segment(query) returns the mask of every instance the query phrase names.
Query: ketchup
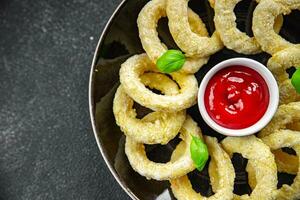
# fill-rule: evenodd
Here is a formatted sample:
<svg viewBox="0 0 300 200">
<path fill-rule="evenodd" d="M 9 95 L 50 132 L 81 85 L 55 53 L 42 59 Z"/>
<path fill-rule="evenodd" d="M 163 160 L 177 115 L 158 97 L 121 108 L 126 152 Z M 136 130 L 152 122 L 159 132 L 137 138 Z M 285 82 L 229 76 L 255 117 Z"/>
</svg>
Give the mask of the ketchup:
<svg viewBox="0 0 300 200">
<path fill-rule="evenodd" d="M 263 77 L 257 72 L 249 67 L 241 66 L 229 66 L 217 72 L 208 83 L 205 91 L 204 100 L 205 107 L 210 117 L 218 124 L 223 127 L 233 129 L 241 129 L 249 127 L 261 119 L 268 107 L 269 103 L 269 89 Z"/>
</svg>

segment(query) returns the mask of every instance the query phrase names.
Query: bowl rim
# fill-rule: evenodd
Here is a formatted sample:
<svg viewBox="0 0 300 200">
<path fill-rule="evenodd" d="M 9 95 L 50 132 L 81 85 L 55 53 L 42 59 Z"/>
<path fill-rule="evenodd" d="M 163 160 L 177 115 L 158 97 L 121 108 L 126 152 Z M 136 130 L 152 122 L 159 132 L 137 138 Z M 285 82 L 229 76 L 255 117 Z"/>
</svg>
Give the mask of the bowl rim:
<svg viewBox="0 0 300 200">
<path fill-rule="evenodd" d="M 88 91 L 89 105 L 89 110 L 90 118 L 94 135 L 98 148 L 100 151 L 101 155 L 114 178 L 131 199 L 135 200 L 139 200 L 139 198 L 127 187 L 123 181 L 116 172 L 114 168 L 108 161 L 100 140 L 98 136 L 97 131 L 95 120 L 95 115 L 94 94 L 93 96 L 94 88 L 94 72 L 97 61 L 97 59 L 99 55 L 99 49 L 103 43 L 103 40 L 107 33 L 107 32 L 111 25 L 112 21 L 115 17 L 117 15 L 128 0 L 122 0 L 115 9 L 103 29 L 95 49 L 92 61 L 90 73 L 89 78 L 89 87 Z"/>
<path fill-rule="evenodd" d="M 198 92 L 198 108 L 202 117 L 208 126 L 209 125 L 212 129 L 217 130 L 217 132 L 226 136 L 246 136 L 251 135 L 256 133 L 266 126 L 271 120 L 275 114 L 278 107 L 279 101 L 279 89 L 276 81 L 274 77 L 268 68 L 264 65 L 256 60 L 244 57 L 237 57 L 225 60 L 220 62 L 210 69 L 205 75 L 200 85 Z M 209 115 L 204 104 L 204 96 L 207 85 L 210 79 L 219 71 L 223 69 L 235 65 L 239 65 L 247 67 L 252 69 L 259 73 L 265 81 L 268 87 L 269 93 L 270 93 L 269 98 L 269 102 L 268 107 L 266 111 L 259 121 L 252 125 L 246 128 L 240 129 L 232 129 L 223 127 L 215 122 Z"/>
</svg>

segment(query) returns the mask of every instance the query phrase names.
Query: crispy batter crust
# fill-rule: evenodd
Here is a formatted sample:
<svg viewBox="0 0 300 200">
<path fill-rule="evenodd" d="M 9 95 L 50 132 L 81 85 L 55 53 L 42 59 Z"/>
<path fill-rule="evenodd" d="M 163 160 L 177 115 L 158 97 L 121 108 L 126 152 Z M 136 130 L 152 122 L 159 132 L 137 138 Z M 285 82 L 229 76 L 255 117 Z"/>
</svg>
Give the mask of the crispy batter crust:
<svg viewBox="0 0 300 200">
<path fill-rule="evenodd" d="M 288 0 L 290 1 L 282 0 L 262 0 L 258 5 L 254 11 L 253 16 L 253 25 L 252 27 L 254 35 L 256 39 L 261 46 L 263 50 L 272 55 L 284 49 L 295 45 L 282 38 L 279 34 L 274 31 L 274 25 L 275 19 L 278 15 L 282 14 L 286 15 L 290 13 L 294 9 L 300 9 L 300 0 Z"/>
<path fill-rule="evenodd" d="M 204 200 L 229 200 L 233 198 L 233 188 L 235 175 L 233 166 L 229 157 L 226 153 L 220 146 L 215 138 L 207 136 L 205 136 L 205 141 L 208 147 L 209 153 L 211 157 L 211 162 L 209 166 L 209 173 L 215 194 L 209 197 L 204 197 L 200 194 L 194 191 L 190 182 L 186 175 L 182 177 L 175 179 L 170 180 L 172 190 L 175 196 L 179 200 L 188 200 L 192 199 L 197 200 L 195 199 Z M 172 156 L 177 153 L 176 150 Z"/>
<path fill-rule="evenodd" d="M 277 81 L 279 86 L 280 96 L 280 103 L 282 104 L 286 104 L 291 102 L 298 101 L 300 100 L 300 95 L 297 93 L 290 80 L 287 73 L 286 74 L 286 69 L 287 69 L 294 66 L 300 66 L 300 45 L 295 45 L 291 47 L 290 47 L 278 52 L 272 56 L 269 60 L 267 65 L 268 67 L 275 77 Z"/>
<path fill-rule="evenodd" d="M 234 11 L 235 6 L 242 0 L 233 0 L 229 1 L 225 0 L 217 0 L 219 1 L 209 0 L 210 4 L 215 8 L 215 15 L 214 20 L 216 28 L 220 35 L 221 39 L 226 47 L 240 53 L 247 54 L 256 54 L 262 52 L 261 48 L 259 44 L 254 37 L 250 37 L 245 33 L 240 31 L 237 27 L 236 21 L 236 17 Z M 284 16 L 280 15 L 276 17 L 275 22 L 273 27 L 275 32 L 279 33 L 283 23 L 283 17 Z"/>
<path fill-rule="evenodd" d="M 234 11 L 236 4 L 242 0 L 230 0 L 232 1 L 224 0 L 217 0 L 214 7 L 215 15 L 214 19 L 216 30 L 218 31 L 223 42 L 226 47 L 240 53 L 247 54 L 256 54 L 262 52 L 259 44 L 254 37 L 249 37 L 246 33 L 242 32 L 237 28 L 236 21 L 236 17 Z"/>
<path fill-rule="evenodd" d="M 180 90 L 177 95 L 162 95 L 153 93 L 151 90 L 147 89 L 143 83 L 141 82 L 140 77 L 146 71 L 155 71 L 156 67 L 149 59 L 146 54 L 142 54 L 133 56 L 121 65 L 120 74 L 120 81 L 126 93 L 135 101 L 140 104 L 155 111 L 165 111 L 170 112 L 179 111 L 190 107 L 196 103 L 197 94 L 198 88 L 198 83 L 196 77 L 192 75 L 178 73 L 174 73 L 170 74 L 174 80 L 179 84 Z"/>
<path fill-rule="evenodd" d="M 278 130 L 282 129 L 286 129 L 288 124 L 296 123 L 300 122 L 300 102 L 292 102 L 292 103 L 281 105 L 277 111 L 275 115 L 269 124 L 259 133 L 259 137 L 261 138 L 271 134 Z"/>
<path fill-rule="evenodd" d="M 166 17 L 166 6 L 167 0 L 152 0 L 147 3 L 143 8 L 139 14 L 137 21 L 139 32 L 139 36 L 141 40 L 142 45 L 147 54 L 153 63 L 156 63 L 157 59 L 161 56 L 168 50 L 166 46 L 160 40 L 158 36 L 157 27 L 158 22 L 160 18 Z M 207 57 L 188 57 L 185 63 L 180 72 L 187 73 L 194 73 L 198 71 L 202 66 L 208 62 L 209 58 Z M 205 25 L 196 13 L 189 9 L 188 12 L 188 20 L 191 27 L 194 32 L 200 36 L 208 36 L 208 33 L 206 29 Z"/>
<path fill-rule="evenodd" d="M 200 129 L 190 116 L 187 116 L 186 120 L 183 125 L 180 131 L 180 136 L 183 141 L 176 147 L 184 146 L 184 149 L 180 149 L 181 154 L 176 160 L 172 160 L 166 163 L 156 163 L 151 161 L 147 158 L 144 145 L 142 143 L 138 143 L 129 137 L 126 137 L 125 152 L 131 165 L 133 169 L 141 175 L 149 179 L 162 180 L 167 180 L 177 178 L 183 176 L 188 173 L 195 169 L 193 162 L 190 155 L 190 150 L 191 134 L 202 137 L 202 134 Z"/>
<path fill-rule="evenodd" d="M 258 136 L 262 138 L 266 136 L 270 135 L 276 132 L 283 130 L 289 131 L 291 129 L 296 131 L 300 133 L 300 102 L 291 102 L 293 103 L 285 104 L 281 105 L 277 111 L 271 122 L 260 132 Z M 275 156 L 275 159 L 277 166 L 279 172 L 284 172 L 292 174 L 294 174 L 298 172 L 298 168 L 296 164 L 299 160 L 296 156 L 285 153 L 280 150 L 277 150 L 273 152 Z"/>
<path fill-rule="evenodd" d="M 241 196 L 235 195 L 234 199 L 246 199 L 250 200 L 251 199 L 256 200 L 261 199 L 265 200 L 274 199 L 275 192 L 277 183 L 277 170 L 273 154 L 271 153 L 270 148 L 266 145 L 258 138 L 254 136 L 249 136 L 245 137 L 228 137 L 224 139 L 221 143 L 223 147 L 228 154 L 232 156 L 233 153 L 241 153 L 244 157 L 248 159 L 248 164 L 252 165 L 255 178 L 256 182 L 255 188 L 253 188 L 251 195 L 243 195 Z"/>
<path fill-rule="evenodd" d="M 125 93 L 124 89 L 120 86 L 117 91 L 115 95 L 113 106 L 113 110 L 116 122 L 120 127 L 126 136 L 129 136 L 136 141 L 141 143 L 150 144 L 166 144 L 177 135 L 181 127 L 185 120 L 185 111 L 173 112 L 155 112 L 148 114 L 148 120 L 151 116 L 151 120 L 146 121 L 142 118 L 141 120 L 136 118 L 136 112 L 133 108 L 134 101 Z M 156 73 L 148 73 L 141 76 L 142 82 L 149 87 L 162 91 L 162 93 L 170 95 L 179 93 L 179 89 L 177 84 L 165 75 Z"/>
<path fill-rule="evenodd" d="M 283 147 L 288 147 L 293 148 L 296 152 L 297 156 L 299 156 L 300 154 L 300 133 L 295 131 L 287 130 L 280 130 L 270 135 L 263 138 L 262 137 L 263 142 L 271 148 L 271 150 L 275 150 L 279 149 Z M 299 158 L 298 161 L 298 171 L 297 175 L 294 180 L 293 184 L 289 186 L 289 185 L 284 184 L 278 191 L 277 189 L 277 200 L 296 200 L 300 198 L 300 185 Z"/>
<path fill-rule="evenodd" d="M 172 36 L 177 45 L 189 56 L 203 57 L 211 55 L 215 53 L 223 48 L 223 44 L 217 32 L 214 32 L 211 37 L 205 36 L 199 36 L 198 34 L 194 33 L 190 26 L 188 18 L 188 0 L 167 0 L 167 14 L 169 21 L 169 28 Z"/>
</svg>

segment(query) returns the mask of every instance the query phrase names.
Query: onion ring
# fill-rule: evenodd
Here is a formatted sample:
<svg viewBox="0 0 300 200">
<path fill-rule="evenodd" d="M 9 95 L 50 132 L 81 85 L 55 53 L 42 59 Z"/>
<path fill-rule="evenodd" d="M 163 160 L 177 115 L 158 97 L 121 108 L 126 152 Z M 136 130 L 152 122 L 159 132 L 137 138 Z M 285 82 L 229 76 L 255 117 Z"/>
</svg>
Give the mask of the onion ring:
<svg viewBox="0 0 300 200">
<path fill-rule="evenodd" d="M 288 124 L 296 123 L 300 122 L 300 102 L 291 102 L 293 103 L 285 104 L 281 105 L 277 111 L 275 115 L 269 124 L 260 132 L 258 136 L 261 138 L 271 134 L 278 130 L 282 129 L 286 129 Z"/>
<path fill-rule="evenodd" d="M 239 1 L 242 0 L 237 0 L 233 2 L 223 0 L 218 2 L 218 6 L 219 4 L 217 11 L 215 8 L 215 19 L 214 19 L 216 28 L 220 34 L 221 39 L 226 47 L 240 53 L 247 54 L 251 54 L 260 53 L 261 51 L 260 45 L 259 45 L 254 37 L 250 37 L 236 28 L 236 17 L 234 13 L 234 8 Z M 279 33 L 283 24 L 283 16 L 279 15 L 275 20 L 274 27 L 274 32 Z M 213 9 L 215 6 L 215 0 L 209 0 L 210 5 Z M 227 11 L 224 10 L 226 6 Z M 224 20 L 224 16 L 227 18 Z M 260 0 L 255 0 L 258 2 Z M 218 28 L 217 26 L 216 24 L 218 24 Z"/>
<path fill-rule="evenodd" d="M 263 143 L 260 139 L 254 136 L 248 136 L 246 137 L 228 137 L 224 139 L 221 143 L 224 149 L 231 157 L 233 153 L 241 153 L 244 157 L 248 159 L 248 163 L 253 163 L 253 168 L 256 179 L 256 186 L 252 191 L 251 195 L 243 195 L 241 196 L 235 195 L 234 199 L 254 199 L 252 200 L 262 199 L 266 200 L 270 199 L 274 199 L 274 191 L 276 190 L 277 182 L 277 170 L 273 154 L 271 152 L 268 146 Z"/>
<path fill-rule="evenodd" d="M 180 88 L 179 94 L 175 95 L 161 95 L 153 93 L 151 90 L 147 89 L 143 83 L 140 80 L 139 76 L 143 74 L 146 71 L 153 71 L 157 70 L 155 65 L 149 59 L 146 54 L 142 54 L 133 56 L 121 65 L 120 74 L 120 81 L 126 93 L 138 103 L 142 105 L 155 111 L 165 111 L 170 112 L 179 111 L 190 107 L 196 103 L 197 96 L 198 84 L 197 80 L 194 75 L 191 75 L 179 73 L 174 73 L 170 74 L 172 77 L 178 84 Z"/>
<path fill-rule="evenodd" d="M 258 5 L 254 11 L 253 16 L 253 25 L 252 27 L 254 35 L 257 41 L 261 46 L 263 50 L 272 55 L 279 51 L 284 49 L 295 45 L 282 38 L 279 34 L 274 31 L 274 22 L 276 17 L 281 14 L 288 15 L 294 9 L 300 9 L 300 0 L 288 0 L 290 1 L 282 0 L 262 0 Z"/>
<path fill-rule="evenodd" d="M 183 125 L 180 131 L 180 136 L 182 140 L 176 148 L 184 144 L 184 149 L 182 153 L 176 160 L 172 160 L 166 163 L 156 163 L 151 161 L 147 158 L 144 145 L 142 143 L 138 143 L 129 137 L 126 137 L 125 152 L 131 165 L 133 169 L 141 175 L 146 177 L 148 179 L 163 180 L 167 180 L 180 177 L 194 170 L 195 167 L 190 155 L 190 148 L 189 150 L 191 139 L 191 134 L 202 137 L 201 131 L 196 122 L 189 116 L 187 116 L 186 120 Z M 145 119 L 147 122 L 147 115 Z"/>
<path fill-rule="evenodd" d="M 176 136 L 185 120 L 185 111 L 174 112 L 170 113 L 164 112 L 155 112 L 148 114 L 148 121 L 137 119 L 135 110 L 133 108 L 133 101 L 125 92 L 121 85 L 116 92 L 114 100 L 113 109 L 116 121 L 125 135 L 130 137 L 136 141 L 141 143 L 150 144 L 166 144 L 172 139 Z M 176 83 L 163 74 L 148 73 L 141 76 L 141 80 L 148 86 L 159 90 L 166 94 L 175 94 L 179 92 L 179 89 Z M 152 120 L 149 120 L 150 116 Z"/>
<path fill-rule="evenodd" d="M 272 56 L 269 60 L 267 65 L 268 67 L 275 77 L 278 83 L 280 90 L 280 103 L 283 104 L 300 100 L 300 94 L 297 93 L 291 82 L 287 73 L 286 74 L 286 69 L 293 66 L 300 66 L 300 45 L 296 45 L 278 52 Z"/>
<path fill-rule="evenodd" d="M 280 130 L 270 135 L 263 138 L 262 137 L 263 142 L 271 148 L 271 150 L 275 150 L 279 149 L 283 147 L 288 147 L 293 148 L 296 152 L 297 156 L 299 157 L 300 153 L 300 136 L 299 132 L 292 131 L 288 130 Z M 275 198 L 279 200 L 283 199 L 288 200 L 294 199 L 295 200 L 300 198 L 300 168 L 299 159 L 298 160 L 298 173 L 294 180 L 293 184 L 289 186 L 289 185 L 284 184 L 278 191 L 277 189 L 277 198 Z"/>
<path fill-rule="evenodd" d="M 214 32 L 211 37 L 205 36 L 200 36 L 192 31 L 188 19 L 188 0 L 168 0 L 167 5 L 167 14 L 169 21 L 169 28 L 172 36 L 177 45 L 189 56 L 203 57 L 212 55 L 223 48 L 223 44 L 217 32 Z"/>
<path fill-rule="evenodd" d="M 172 190 L 174 195 L 178 200 L 191 199 L 205 199 L 210 200 L 208 199 L 219 200 L 231 200 L 233 197 L 233 191 L 234 181 L 235 175 L 233 166 L 229 157 L 219 145 L 216 138 L 205 136 L 205 141 L 208 147 L 209 153 L 211 155 L 212 159 L 209 165 L 209 169 L 210 169 L 209 173 L 212 181 L 213 188 L 215 193 L 213 196 L 205 198 L 200 195 L 202 194 L 197 193 L 193 190 L 192 186 L 187 176 L 183 176 L 179 178 L 170 180 Z M 174 151 L 172 157 L 178 152 Z"/>
<path fill-rule="evenodd" d="M 167 47 L 160 40 L 158 36 L 157 27 L 158 22 L 160 18 L 166 17 L 166 6 L 167 0 L 152 0 L 146 4 L 140 12 L 137 21 L 139 32 L 139 36 L 141 40 L 142 45 L 147 54 L 153 63 L 156 63 L 157 59 L 161 56 L 167 51 Z M 198 71 L 200 67 L 207 63 L 209 59 L 208 57 L 201 57 L 203 58 L 195 57 L 188 57 L 180 72 L 187 73 L 194 73 Z M 194 32 L 200 36 L 208 36 L 208 33 L 206 29 L 205 25 L 195 12 L 190 9 L 188 11 L 188 17 L 189 23 Z"/>
<path fill-rule="evenodd" d="M 300 102 L 292 102 L 292 103 L 281 105 L 277 111 L 271 122 L 260 132 L 258 136 L 260 137 L 264 137 L 270 135 L 279 130 L 292 129 L 298 131 L 300 135 L 300 125 L 299 127 L 300 121 Z M 290 174 L 294 174 L 298 172 L 298 168 L 296 168 L 295 162 L 296 164 L 298 159 L 295 155 L 290 155 L 280 150 L 277 150 L 273 152 L 275 156 L 275 159 L 278 169 L 279 172 L 285 172 Z"/>
<path fill-rule="evenodd" d="M 235 6 L 242 0 L 236 0 L 230 1 L 222 0 L 214 1 L 210 0 L 210 4 L 214 6 L 215 10 L 215 15 L 214 19 L 216 30 L 219 32 L 221 39 L 226 47 L 235 51 L 239 53 L 246 54 L 256 54 L 261 52 L 261 48 L 259 44 L 254 37 L 249 37 L 246 33 L 242 32 L 237 28 L 236 21 L 236 17 L 234 11 Z M 283 16 L 279 15 L 276 19 L 273 27 L 276 33 L 280 32 L 283 22 Z"/>
<path fill-rule="evenodd" d="M 234 9 L 238 2 L 242 0 L 233 0 L 229 1 L 225 0 L 217 0 L 214 5 L 215 15 L 214 19 L 216 30 L 218 31 L 223 42 L 226 47 L 235 51 L 239 53 L 246 54 L 256 54 L 262 52 L 259 44 L 254 37 L 249 37 L 246 33 L 242 32 L 237 28 L 236 21 L 236 17 L 234 11 Z"/>
</svg>

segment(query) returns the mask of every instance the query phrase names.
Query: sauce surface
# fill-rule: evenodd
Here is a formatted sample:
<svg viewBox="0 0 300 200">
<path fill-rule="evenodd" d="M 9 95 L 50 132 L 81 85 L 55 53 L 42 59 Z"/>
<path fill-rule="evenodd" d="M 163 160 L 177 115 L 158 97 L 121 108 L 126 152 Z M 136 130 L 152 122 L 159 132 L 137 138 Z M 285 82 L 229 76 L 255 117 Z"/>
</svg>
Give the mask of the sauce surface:
<svg viewBox="0 0 300 200">
<path fill-rule="evenodd" d="M 209 81 L 205 91 L 204 100 L 205 107 L 210 117 L 218 124 L 223 127 L 233 129 L 241 129 L 249 127 L 259 121 L 265 113 L 269 104 L 269 92 L 267 84 L 261 75 L 251 68 L 243 66 L 229 66 L 217 72 Z"/>
</svg>

